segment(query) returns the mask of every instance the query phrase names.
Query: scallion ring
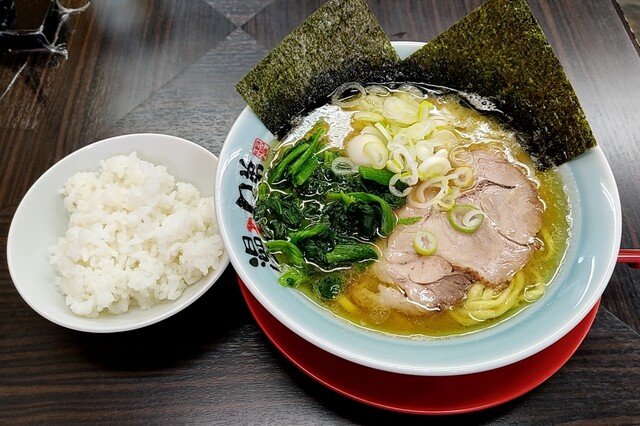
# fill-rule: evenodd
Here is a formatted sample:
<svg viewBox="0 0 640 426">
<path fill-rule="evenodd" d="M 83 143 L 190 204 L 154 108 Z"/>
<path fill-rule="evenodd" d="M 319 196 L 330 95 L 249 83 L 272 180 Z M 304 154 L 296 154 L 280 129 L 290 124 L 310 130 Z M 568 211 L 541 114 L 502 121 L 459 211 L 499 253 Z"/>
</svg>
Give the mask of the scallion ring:
<svg viewBox="0 0 640 426">
<path fill-rule="evenodd" d="M 358 173 L 358 166 L 350 159 L 346 157 L 336 157 L 332 162 L 331 166 L 331 170 L 337 175 L 345 175 Z"/>
<path fill-rule="evenodd" d="M 384 120 L 384 116 L 378 113 L 371 111 L 358 111 L 353 114 L 353 119 L 355 120 L 376 123 Z"/>
<path fill-rule="evenodd" d="M 416 252 L 422 255 L 430 255 L 434 254 L 437 248 L 437 239 L 435 235 L 430 231 L 426 230 L 421 230 L 415 233 L 413 244 Z"/>
<path fill-rule="evenodd" d="M 434 155 L 434 146 L 429 142 L 425 140 L 420 140 L 415 143 L 415 152 L 417 157 L 422 161 L 424 161 L 430 158 Z"/>
<path fill-rule="evenodd" d="M 373 125 L 381 132 L 381 133 L 387 141 L 391 141 L 393 138 L 393 137 L 385 127 L 379 122 L 378 122 Z"/>
<path fill-rule="evenodd" d="M 387 119 L 395 121 L 405 125 L 409 125 L 418 121 L 418 108 L 414 106 L 411 102 L 408 102 L 396 96 L 390 96 L 384 100 L 383 107 L 381 112 Z"/>
<path fill-rule="evenodd" d="M 451 168 L 451 166 L 448 159 L 442 156 L 434 155 L 421 163 L 418 167 L 418 173 L 420 177 L 423 181 L 436 176 L 443 176 L 447 174 Z"/>
<path fill-rule="evenodd" d="M 391 93 L 389 89 L 387 87 L 379 85 L 370 85 L 366 87 L 366 91 L 371 95 L 383 97 L 389 96 Z"/>
<path fill-rule="evenodd" d="M 394 94 L 399 95 L 409 94 L 418 99 L 423 98 L 424 94 L 422 90 L 416 86 L 415 85 L 407 84 L 405 83 L 398 87 L 397 92 Z"/>
<path fill-rule="evenodd" d="M 419 112 L 419 122 L 426 122 L 429 116 L 430 111 L 434 108 L 434 105 L 430 102 L 426 100 L 424 100 L 420 103 Z"/>
<path fill-rule="evenodd" d="M 450 159 L 451 163 L 454 167 L 467 166 L 472 165 L 473 161 L 473 157 L 470 151 L 463 147 L 456 147 L 451 150 L 450 155 Z"/>
<path fill-rule="evenodd" d="M 485 215 L 478 207 L 467 204 L 455 205 L 448 213 L 448 219 L 453 228 L 464 233 L 474 233 L 482 223 Z"/>
<path fill-rule="evenodd" d="M 410 194 L 413 189 L 413 186 L 407 186 L 403 191 L 399 191 L 396 186 L 399 181 L 402 182 L 402 173 L 397 173 L 390 179 L 389 186 L 389 190 L 394 196 L 399 197 L 405 197 Z"/>
<path fill-rule="evenodd" d="M 455 187 L 450 187 L 446 195 L 440 199 L 437 203 L 441 210 L 449 210 L 454 207 L 458 196 L 460 195 L 460 189 Z"/>
<path fill-rule="evenodd" d="M 358 104 L 366 95 L 366 89 L 359 83 L 352 82 L 343 84 L 337 88 L 331 97 L 331 103 L 342 108 L 349 108 Z"/>
<path fill-rule="evenodd" d="M 364 154 L 368 156 L 371 161 L 371 165 L 376 169 L 384 169 L 388 160 L 388 151 L 385 145 L 381 142 L 368 142 L 363 145 L 363 150 Z"/>
<path fill-rule="evenodd" d="M 447 193 L 449 188 L 448 183 L 443 177 L 437 177 L 421 183 L 415 187 L 409 195 L 407 200 L 409 205 L 416 208 L 426 209 L 438 203 Z"/>
<path fill-rule="evenodd" d="M 462 166 L 457 168 L 456 168 L 450 176 L 450 181 L 451 185 L 456 186 L 460 188 L 469 188 L 473 183 L 474 177 L 474 173 L 472 168 L 467 166 Z"/>
</svg>

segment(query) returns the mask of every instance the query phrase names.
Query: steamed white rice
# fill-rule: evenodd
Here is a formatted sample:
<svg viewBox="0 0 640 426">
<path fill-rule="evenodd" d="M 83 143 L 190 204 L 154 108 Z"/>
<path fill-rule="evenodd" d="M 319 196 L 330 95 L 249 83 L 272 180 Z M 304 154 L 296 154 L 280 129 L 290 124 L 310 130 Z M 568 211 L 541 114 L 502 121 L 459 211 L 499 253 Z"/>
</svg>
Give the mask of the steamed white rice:
<svg viewBox="0 0 640 426">
<path fill-rule="evenodd" d="M 51 249 L 51 263 L 56 266 L 58 274 L 55 283 L 66 296 L 66 303 L 76 315 L 96 318 L 103 311 L 113 314 L 125 313 L 134 304 L 145 310 L 161 301 L 177 299 L 189 285 L 194 283 L 218 266 L 223 252 L 223 246 L 215 218 L 213 197 L 201 197 L 199 192 L 192 184 L 179 182 L 162 167 L 140 159 L 135 152 L 128 155 L 118 155 L 101 162 L 100 170 L 93 172 L 80 172 L 68 179 L 61 192 L 65 196 L 64 204 L 70 215 L 68 230 Z"/>
</svg>

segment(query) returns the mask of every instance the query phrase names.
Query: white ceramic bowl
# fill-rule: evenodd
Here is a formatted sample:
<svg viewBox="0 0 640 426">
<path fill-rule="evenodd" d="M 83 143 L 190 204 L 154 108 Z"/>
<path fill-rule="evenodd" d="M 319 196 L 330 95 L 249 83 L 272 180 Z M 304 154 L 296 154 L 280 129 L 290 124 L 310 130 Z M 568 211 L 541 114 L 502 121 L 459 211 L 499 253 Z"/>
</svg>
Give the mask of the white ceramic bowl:
<svg viewBox="0 0 640 426">
<path fill-rule="evenodd" d="M 7 258 L 10 273 L 15 286 L 22 297 L 34 310 L 52 322 L 71 329 L 99 333 L 116 332 L 140 328 L 165 319 L 187 307 L 207 291 L 221 275 L 230 262 L 226 250 L 218 268 L 187 288 L 179 298 L 174 301 L 160 303 L 144 311 L 133 305 L 126 313 L 118 315 L 103 314 L 94 319 L 78 316 L 72 313 L 65 303 L 65 297 L 54 285 L 56 273 L 55 267 L 49 263 L 49 249 L 65 232 L 68 226 L 68 214 L 63 205 L 63 196 L 58 192 L 70 176 L 79 171 L 94 171 L 99 168 L 101 160 L 120 154 L 128 154 L 135 151 L 140 159 L 166 166 L 169 173 L 175 176 L 177 180 L 191 183 L 200 190 L 202 196 L 213 196 L 218 158 L 201 146 L 178 137 L 156 134 L 131 134 L 99 141 L 82 148 L 62 159 L 42 175 L 27 192 L 16 211 L 9 230 L 7 245 Z"/>
<path fill-rule="evenodd" d="M 573 329 L 597 303 L 609 280 L 615 265 L 621 237 L 621 211 L 618 193 L 612 172 L 601 150 L 596 148 L 559 168 L 568 189 L 573 216 L 573 233 L 566 260 L 543 298 L 517 315 L 491 328 L 467 335 L 444 339 L 412 340 L 365 330 L 355 326 L 318 307 L 297 291 L 281 287 L 277 282 L 277 274 L 265 260 L 259 237 L 249 224 L 251 214 L 235 202 L 242 197 L 253 203 L 251 189 L 255 183 L 244 167 L 251 162 L 255 165 L 260 163 L 260 141 L 272 141 L 272 135 L 249 108 L 243 111 L 230 131 L 221 152 L 215 196 L 217 212 L 223 239 L 232 263 L 239 275 L 256 299 L 276 318 L 294 332 L 315 345 L 335 355 L 359 364 L 386 371 L 415 375 L 454 375 L 474 373 L 497 368 L 519 361 L 548 347 Z M 394 45 L 402 57 L 406 57 L 422 43 L 401 42 Z"/>
</svg>

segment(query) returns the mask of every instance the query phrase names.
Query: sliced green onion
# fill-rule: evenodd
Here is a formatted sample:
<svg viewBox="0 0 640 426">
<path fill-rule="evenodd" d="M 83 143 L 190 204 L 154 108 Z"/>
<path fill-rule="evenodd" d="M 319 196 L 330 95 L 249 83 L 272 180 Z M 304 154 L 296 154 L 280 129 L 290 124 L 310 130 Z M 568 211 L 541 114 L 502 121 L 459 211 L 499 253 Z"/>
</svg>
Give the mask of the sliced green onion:
<svg viewBox="0 0 640 426">
<path fill-rule="evenodd" d="M 412 138 L 405 128 L 391 124 L 387 128 L 394 138 L 389 143 L 391 149 L 394 147 L 404 147 L 410 150 L 413 144 Z"/>
<path fill-rule="evenodd" d="M 384 116 L 378 113 L 371 111 L 358 111 L 353 114 L 353 119 L 355 120 L 369 122 L 380 122 L 384 120 Z"/>
<path fill-rule="evenodd" d="M 446 195 L 440 199 L 437 203 L 438 207 L 443 210 L 450 210 L 455 204 L 456 200 L 460 193 L 460 188 L 454 187 L 448 190 Z"/>
<path fill-rule="evenodd" d="M 437 248 L 437 239 L 435 235 L 430 231 L 426 230 L 422 230 L 415 233 L 413 244 L 416 252 L 422 255 L 430 255 L 434 254 Z"/>
<path fill-rule="evenodd" d="M 388 157 L 388 152 L 385 144 L 376 134 L 359 134 L 348 141 L 346 145 L 346 151 L 347 155 L 356 165 L 363 166 L 371 166 L 375 167 L 376 165 L 383 164 L 380 168 L 384 167 Z M 369 144 L 369 152 L 364 148 Z"/>
<path fill-rule="evenodd" d="M 373 125 L 366 125 L 360 132 L 360 134 L 373 134 L 377 136 L 381 141 L 387 140 L 385 136 L 378 128 Z"/>
<path fill-rule="evenodd" d="M 402 173 L 402 181 L 409 185 L 413 185 L 417 184 L 419 180 L 418 165 L 414 157 L 405 146 L 393 144 L 389 144 L 389 148 L 391 152 L 391 163 L 387 162 L 387 169 L 395 173 Z"/>
<path fill-rule="evenodd" d="M 417 169 L 417 165 L 415 163 L 411 163 L 410 166 L 411 166 L 411 170 L 409 171 L 405 171 L 401 173 L 401 181 L 407 184 L 412 186 L 417 184 L 419 181 L 419 177 Z"/>
<path fill-rule="evenodd" d="M 389 96 L 391 92 L 390 91 L 387 87 L 379 85 L 370 85 L 365 88 L 370 95 L 384 97 Z"/>
<path fill-rule="evenodd" d="M 358 167 L 350 158 L 344 157 L 337 157 L 332 161 L 331 166 L 331 170 L 338 176 L 358 173 Z"/>
<path fill-rule="evenodd" d="M 387 118 L 403 124 L 412 124 L 418 121 L 418 108 L 415 108 L 413 104 L 396 96 L 391 96 L 386 98 L 383 104 L 382 114 Z"/>
<path fill-rule="evenodd" d="M 402 164 L 399 162 L 393 159 L 387 161 L 386 166 L 388 170 L 394 173 L 399 174 L 402 172 Z"/>
<path fill-rule="evenodd" d="M 465 204 L 463 205 L 456 205 L 448 212 L 448 218 L 451 225 L 458 231 L 466 233 L 474 233 L 482 223 L 485 215 L 478 207 L 471 205 Z"/>
<path fill-rule="evenodd" d="M 433 133 L 433 139 L 438 141 L 439 145 L 449 146 L 454 146 L 457 142 L 457 138 L 453 132 L 449 130 L 445 129 L 439 129 L 441 130 L 436 129 Z"/>
<path fill-rule="evenodd" d="M 361 84 L 354 82 L 348 82 L 350 83 L 345 83 L 338 87 L 332 95 L 331 100 L 332 104 L 336 105 L 342 108 L 349 108 L 356 105 L 365 97 L 366 93 L 365 88 Z"/>
<path fill-rule="evenodd" d="M 345 147 L 347 156 L 358 166 L 364 166 L 387 171 L 394 174 L 389 183 L 389 191 L 396 196 L 413 198 L 413 206 L 427 208 L 434 206 L 444 209 L 449 209 L 455 204 L 458 192 L 451 193 L 449 185 L 459 188 L 467 188 L 473 184 L 473 176 L 469 176 L 468 169 L 462 169 L 454 173 L 450 172 L 452 168 L 462 166 L 453 163 L 453 159 L 470 164 L 469 151 L 456 148 L 460 136 L 453 125 L 453 121 L 445 105 L 438 106 L 426 99 L 425 93 L 418 87 L 410 85 L 402 85 L 396 90 L 390 90 L 383 86 L 372 85 L 365 88 L 365 95 L 358 104 L 351 119 L 358 124 L 354 128 L 361 128 L 360 134 L 350 140 Z M 361 89 L 346 85 L 336 91 L 351 94 Z M 428 181 L 436 177 L 446 179 L 432 182 L 428 185 L 421 185 L 421 182 Z M 457 156 L 448 152 L 455 147 Z"/>
<path fill-rule="evenodd" d="M 434 105 L 430 102 L 426 100 L 424 100 L 420 103 L 419 112 L 419 120 L 420 122 L 424 122 L 429 116 L 429 112 L 434 108 Z"/>
<path fill-rule="evenodd" d="M 324 153 L 324 161 L 323 159 L 324 164 L 327 168 L 331 168 L 331 165 L 334 159 L 335 160 L 338 156 L 338 154 L 334 151 L 329 150 L 325 150 Z"/>
<path fill-rule="evenodd" d="M 457 147 L 452 149 L 450 153 L 450 162 L 454 167 L 469 166 L 473 163 L 473 157 L 470 151 L 463 147 Z"/>
<path fill-rule="evenodd" d="M 408 198 L 408 203 L 414 207 L 424 209 L 429 208 L 439 202 L 447 193 L 449 189 L 448 183 L 446 179 L 442 177 L 436 177 L 421 183 L 412 190 Z"/>
<path fill-rule="evenodd" d="M 404 145 L 389 144 L 388 147 L 390 151 L 390 160 L 393 160 L 395 165 L 399 167 L 399 171 L 391 170 L 394 172 L 399 173 L 407 169 L 410 164 L 414 161 L 408 149 Z"/>
<path fill-rule="evenodd" d="M 451 185 L 456 186 L 460 188 L 467 188 L 471 186 L 473 182 L 474 178 L 473 168 L 466 166 L 462 166 L 457 168 L 456 168 L 450 176 L 450 181 Z"/>
<path fill-rule="evenodd" d="M 451 165 L 448 159 L 438 155 L 434 155 L 421 163 L 418 167 L 418 173 L 420 177 L 423 181 L 436 176 L 443 176 L 447 174 L 451 168 Z"/>
<path fill-rule="evenodd" d="M 380 169 L 384 168 L 388 159 L 388 150 L 384 144 L 380 141 L 372 141 L 364 144 L 363 149 L 364 154 L 368 156 L 371 161 L 372 168 Z"/>
<path fill-rule="evenodd" d="M 417 156 L 420 160 L 424 161 L 433 156 L 434 154 L 434 146 L 429 141 L 421 140 L 415 143 L 415 151 Z"/>
<path fill-rule="evenodd" d="M 391 141 L 393 138 L 392 136 L 386 128 L 379 122 L 374 125 L 381 133 L 387 141 Z"/>
<path fill-rule="evenodd" d="M 424 95 L 423 91 L 415 85 L 405 83 L 398 87 L 398 91 L 393 94 L 397 96 L 404 98 L 408 96 L 407 95 L 411 96 L 411 100 L 421 99 Z"/>
<path fill-rule="evenodd" d="M 449 151 L 447 149 L 443 148 L 437 150 L 434 155 L 440 157 L 445 158 L 448 160 L 449 155 Z"/>
<path fill-rule="evenodd" d="M 398 173 L 392 176 L 389 182 L 389 190 L 394 196 L 399 197 L 405 197 L 411 193 L 413 189 L 413 187 L 409 185 L 403 190 L 401 191 L 397 188 L 396 184 L 400 181 L 402 182 L 402 174 Z"/>
</svg>

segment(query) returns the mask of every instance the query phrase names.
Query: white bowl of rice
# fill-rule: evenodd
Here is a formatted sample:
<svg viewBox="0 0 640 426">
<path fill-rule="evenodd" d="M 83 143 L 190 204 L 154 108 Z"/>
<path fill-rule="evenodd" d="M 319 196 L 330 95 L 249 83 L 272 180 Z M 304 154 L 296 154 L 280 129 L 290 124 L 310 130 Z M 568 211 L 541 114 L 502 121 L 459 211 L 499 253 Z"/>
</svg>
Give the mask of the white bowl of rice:
<svg viewBox="0 0 640 426">
<path fill-rule="evenodd" d="M 205 148 L 181 138 L 157 134 L 131 134 L 103 140 L 89 145 L 67 156 L 44 173 L 27 192 L 16 211 L 8 234 L 7 257 L 10 274 L 18 292 L 33 309 L 45 318 L 59 325 L 75 330 L 100 333 L 127 331 L 156 323 L 184 309 L 205 293 L 218 280 L 230 262 L 220 236 L 215 214 L 213 196 L 218 158 Z"/>
</svg>

